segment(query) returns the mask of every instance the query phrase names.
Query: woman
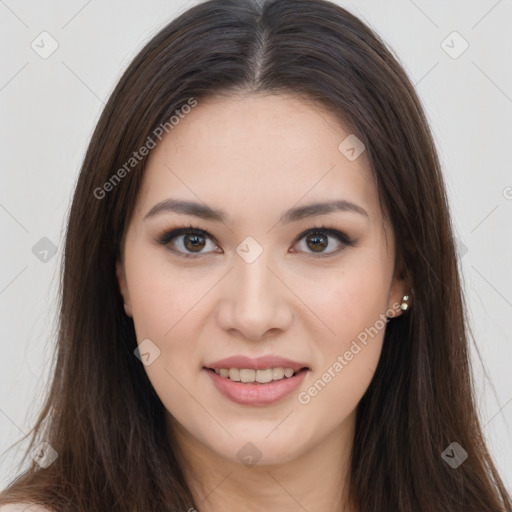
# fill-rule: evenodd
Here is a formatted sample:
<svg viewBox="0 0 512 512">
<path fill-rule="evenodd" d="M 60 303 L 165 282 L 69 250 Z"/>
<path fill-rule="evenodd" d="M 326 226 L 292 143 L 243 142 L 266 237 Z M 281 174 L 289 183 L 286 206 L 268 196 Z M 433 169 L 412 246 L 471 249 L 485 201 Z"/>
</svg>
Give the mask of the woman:
<svg viewBox="0 0 512 512">
<path fill-rule="evenodd" d="M 434 146 L 420 103 L 405 73 L 380 40 L 367 26 L 343 9 L 322 0 L 241 1 L 213 0 L 190 9 L 155 36 L 131 63 L 108 102 L 95 130 L 79 177 L 68 226 L 63 274 L 61 320 L 56 367 L 48 399 L 32 432 L 33 465 L 0 495 L 1 503 L 37 504 L 48 510 L 154 511 L 289 510 L 363 512 L 404 511 L 507 511 L 512 503 L 485 447 L 471 389 L 464 310 L 445 190 Z"/>
</svg>

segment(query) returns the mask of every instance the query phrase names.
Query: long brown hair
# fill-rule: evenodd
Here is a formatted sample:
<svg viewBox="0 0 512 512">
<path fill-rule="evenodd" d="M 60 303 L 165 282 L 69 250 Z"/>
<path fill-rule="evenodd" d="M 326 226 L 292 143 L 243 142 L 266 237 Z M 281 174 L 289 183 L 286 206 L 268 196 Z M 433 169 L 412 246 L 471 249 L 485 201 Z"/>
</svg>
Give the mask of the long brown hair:
<svg viewBox="0 0 512 512">
<path fill-rule="evenodd" d="M 376 34 L 348 11 L 324 0 L 212 0 L 191 8 L 160 31 L 133 60 L 110 97 L 93 134 L 78 180 L 68 223 L 63 267 L 60 324 L 52 384 L 44 406 L 31 432 L 30 450 L 45 440 L 59 455 L 45 470 L 34 461 L 0 496 L 1 502 L 35 502 L 57 511 L 184 511 L 196 505 L 179 466 L 178 448 L 166 434 L 164 409 L 134 351 L 137 346 L 133 322 L 124 312 L 115 272 L 120 243 L 140 187 L 147 156 L 126 167 L 135 152 L 192 97 L 198 102 L 209 95 L 236 91 L 296 94 L 317 102 L 349 126 L 364 143 L 376 179 L 382 208 L 395 230 L 397 245 L 397 263 L 415 290 L 412 311 L 389 322 L 377 371 L 358 408 L 350 475 L 350 492 L 360 512 L 476 511 L 481 512 L 511 511 L 512 503 L 487 450 L 475 406 L 468 356 L 468 335 L 447 199 L 436 151 L 420 102 L 404 71 Z M 440 454 L 455 441 L 468 453 L 468 459 L 453 469 Z M 125 166 L 121 180 L 112 181 L 112 175 Z"/>
</svg>

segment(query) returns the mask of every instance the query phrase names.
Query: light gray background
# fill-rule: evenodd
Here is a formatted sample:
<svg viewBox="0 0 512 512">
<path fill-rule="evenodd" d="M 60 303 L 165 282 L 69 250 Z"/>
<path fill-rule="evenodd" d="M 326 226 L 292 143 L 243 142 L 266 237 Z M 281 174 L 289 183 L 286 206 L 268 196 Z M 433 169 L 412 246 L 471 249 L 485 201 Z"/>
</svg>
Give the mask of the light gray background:
<svg viewBox="0 0 512 512">
<path fill-rule="evenodd" d="M 5 449 L 31 427 L 48 384 L 55 325 L 58 272 L 63 246 L 63 228 L 77 174 L 91 133 L 105 102 L 124 69 L 144 43 L 177 14 L 196 2 L 153 0 L 149 1 L 89 0 L 31 2 L 24 0 L 0 0 L 1 52 L 0 76 L 1 142 L 0 233 L 2 242 L 0 272 L 0 488 L 15 476 L 12 464 L 19 459 L 25 444 L 5 454 Z M 472 348 L 475 379 L 485 436 L 503 478 L 512 489 L 512 342 L 512 269 L 511 262 L 512 178 L 512 89 L 510 20 L 512 15 L 511 0 L 452 1 L 400 0 L 339 1 L 370 24 L 393 49 L 408 72 L 424 104 L 436 138 L 448 188 L 474 333 L 484 366 Z M 32 251 L 32 247 L 45 236 L 57 246 L 57 254 L 43 263 Z M 40 41 L 44 30 L 59 43 L 56 51 L 45 60 L 31 48 L 32 41 L 48 50 L 51 40 Z M 470 46 L 458 58 L 465 42 L 451 32 L 456 31 Z"/>
</svg>

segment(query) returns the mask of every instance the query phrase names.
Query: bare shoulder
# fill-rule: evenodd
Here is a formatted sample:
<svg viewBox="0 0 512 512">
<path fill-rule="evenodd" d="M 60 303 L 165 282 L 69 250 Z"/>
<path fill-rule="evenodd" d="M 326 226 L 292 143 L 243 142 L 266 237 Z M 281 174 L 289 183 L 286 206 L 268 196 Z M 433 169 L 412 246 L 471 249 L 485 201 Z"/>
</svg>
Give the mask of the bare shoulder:
<svg viewBox="0 0 512 512">
<path fill-rule="evenodd" d="M 52 511 L 39 505 L 32 504 L 28 503 L 18 503 L 12 504 L 0 505 L 0 512 L 52 512 Z"/>
</svg>

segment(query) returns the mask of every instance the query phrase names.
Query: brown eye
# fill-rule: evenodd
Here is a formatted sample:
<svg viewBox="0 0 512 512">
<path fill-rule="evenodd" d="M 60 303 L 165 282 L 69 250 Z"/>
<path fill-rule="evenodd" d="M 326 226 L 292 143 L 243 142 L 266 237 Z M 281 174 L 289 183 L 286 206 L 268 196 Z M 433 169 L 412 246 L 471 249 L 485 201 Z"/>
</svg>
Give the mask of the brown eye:
<svg viewBox="0 0 512 512">
<path fill-rule="evenodd" d="M 184 237 L 183 242 L 186 249 L 193 252 L 199 251 L 204 248 L 205 244 L 205 238 L 203 235 L 193 234 L 187 234 L 182 236 Z"/>
<path fill-rule="evenodd" d="M 307 230 L 298 237 L 296 244 L 299 248 L 299 252 L 303 252 L 310 255 L 315 254 L 319 257 L 337 254 L 348 246 L 355 246 L 355 241 L 350 239 L 345 233 L 332 228 L 322 227 Z"/>
<path fill-rule="evenodd" d="M 311 234 L 306 237 L 306 242 L 311 250 L 315 252 L 321 252 L 329 246 L 328 237 L 324 234 L 318 234 L 314 233 L 316 234 Z"/>
<path fill-rule="evenodd" d="M 215 249 L 219 249 L 217 245 L 206 231 L 190 227 L 191 228 L 178 228 L 164 234 L 157 240 L 160 244 L 165 246 L 178 255 L 186 257 L 190 257 L 206 255 L 212 252 L 223 252 Z"/>
</svg>

